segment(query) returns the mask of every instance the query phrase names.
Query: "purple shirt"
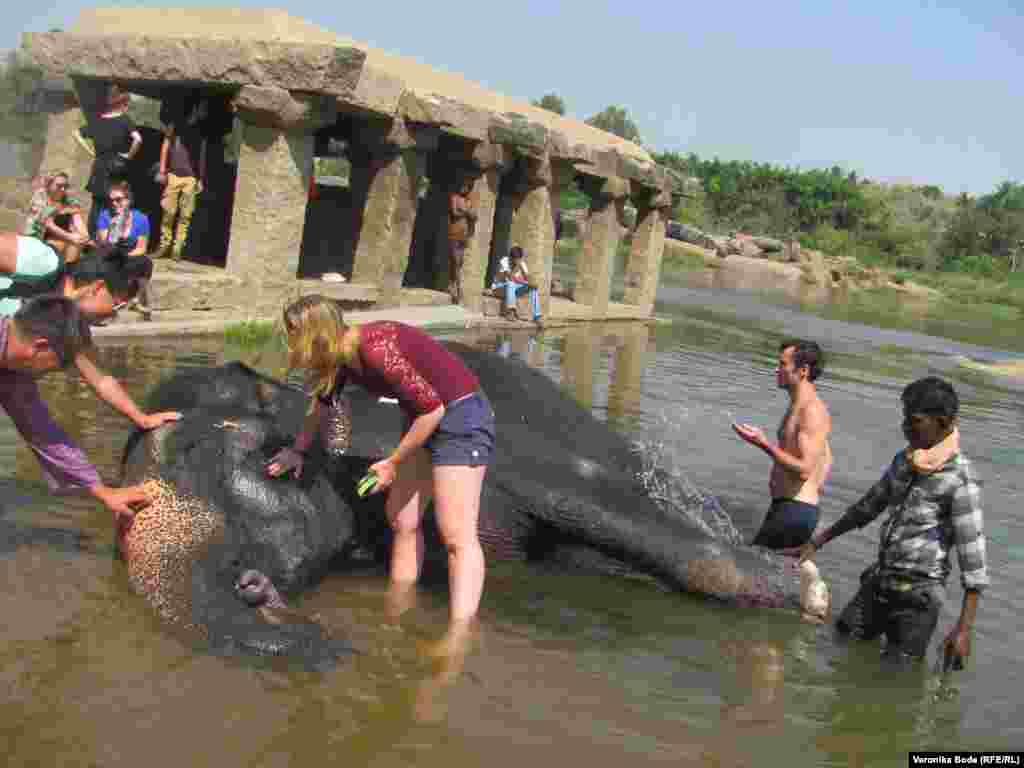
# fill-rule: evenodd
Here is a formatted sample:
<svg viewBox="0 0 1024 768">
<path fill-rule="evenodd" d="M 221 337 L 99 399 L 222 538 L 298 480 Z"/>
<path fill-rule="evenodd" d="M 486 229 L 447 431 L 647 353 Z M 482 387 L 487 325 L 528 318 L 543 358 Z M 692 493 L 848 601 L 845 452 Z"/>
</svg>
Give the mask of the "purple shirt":
<svg viewBox="0 0 1024 768">
<path fill-rule="evenodd" d="M 33 376 L 27 373 L 0 369 L 0 403 L 12 420 L 18 431 L 32 449 L 40 463 L 44 476 L 52 491 L 63 491 L 92 487 L 101 481 L 95 468 L 71 439 L 52 419 Z M 0 350 L 6 350 L 10 318 L 0 318 Z"/>
</svg>

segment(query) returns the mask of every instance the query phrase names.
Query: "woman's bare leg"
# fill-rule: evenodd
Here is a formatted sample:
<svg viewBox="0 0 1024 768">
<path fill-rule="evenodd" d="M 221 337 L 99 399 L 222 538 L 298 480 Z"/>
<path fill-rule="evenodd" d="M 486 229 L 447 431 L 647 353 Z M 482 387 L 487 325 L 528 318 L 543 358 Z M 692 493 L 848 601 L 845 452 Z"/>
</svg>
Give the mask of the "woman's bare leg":
<svg viewBox="0 0 1024 768">
<path fill-rule="evenodd" d="M 435 466 L 433 470 L 435 510 L 439 531 L 448 552 L 450 599 L 450 614 L 452 622 L 467 622 L 476 615 L 482 595 L 485 573 L 485 562 L 478 535 L 478 520 L 482 486 L 487 466 Z"/>
<path fill-rule="evenodd" d="M 426 449 L 420 448 L 399 466 L 394 482 L 388 493 L 386 504 L 386 513 L 393 532 L 393 540 L 390 570 L 390 578 L 393 584 L 412 584 L 418 580 L 424 557 L 424 543 L 421 525 L 423 513 L 430 498 L 432 489 L 430 456 Z"/>
</svg>

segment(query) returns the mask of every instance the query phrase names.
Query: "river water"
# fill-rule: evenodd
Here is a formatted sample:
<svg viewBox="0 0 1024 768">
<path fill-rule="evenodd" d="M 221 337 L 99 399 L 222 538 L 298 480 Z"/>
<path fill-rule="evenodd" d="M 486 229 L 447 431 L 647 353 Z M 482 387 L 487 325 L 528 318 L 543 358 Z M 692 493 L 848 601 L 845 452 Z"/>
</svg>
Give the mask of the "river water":
<svg viewBox="0 0 1024 768">
<path fill-rule="evenodd" d="M 786 407 L 786 395 L 774 387 L 773 368 L 778 340 L 792 333 L 818 339 L 831 355 L 820 389 L 833 411 L 835 465 L 823 506 L 823 523 L 830 523 L 875 480 L 901 446 L 899 392 L 910 379 L 933 372 L 952 377 L 962 398 L 962 441 L 983 479 L 992 586 L 982 598 L 968 669 L 944 678 L 934 672 L 935 648 L 955 620 L 962 595 L 955 569 L 927 667 L 901 671 L 881 667 L 878 645 L 842 643 L 829 627 L 807 626 L 787 612 L 728 608 L 631 581 L 500 564 L 489 567 L 478 644 L 459 675 L 428 662 L 422 650 L 445 629 L 446 594 L 425 590 L 399 623 L 387 618 L 384 574 L 334 575 L 296 606 L 351 637 L 360 654 L 328 675 L 264 667 L 197 654 L 163 631 L 145 601 L 129 591 L 124 566 L 114 557 L 109 515 L 91 501 L 50 498 L 8 419 L 0 420 L 0 582 L 0 744 L 7 766 L 314 766 L 338 763 L 371 766 L 514 766 L 564 763 L 619 767 L 623 764 L 904 766 L 910 749 L 1021 749 L 1024 731 L 1014 713 L 1021 691 L 1019 588 L 1024 588 L 1021 536 L 1021 387 L 958 367 L 960 357 L 997 358 L 1007 336 L 974 326 L 958 341 L 918 334 L 918 321 L 883 319 L 877 311 L 758 295 L 717 287 L 696 276 L 686 284 L 662 286 L 657 310 L 673 322 L 642 331 L 613 325 L 530 335 L 475 335 L 469 340 L 526 360 L 677 470 L 688 487 L 719 497 L 738 535 L 751 537 L 766 510 L 767 458 L 731 434 L 731 418 L 773 429 Z M 77 378 L 55 374 L 43 382 L 52 409 L 112 480 L 129 425 L 98 402 Z M 102 360 L 138 398 L 170 371 L 232 358 L 220 341 L 102 343 Z M 853 595 L 860 570 L 875 557 L 877 525 L 845 535 L 818 556 L 838 609 Z M 859 324 L 865 319 L 904 330 Z"/>
</svg>

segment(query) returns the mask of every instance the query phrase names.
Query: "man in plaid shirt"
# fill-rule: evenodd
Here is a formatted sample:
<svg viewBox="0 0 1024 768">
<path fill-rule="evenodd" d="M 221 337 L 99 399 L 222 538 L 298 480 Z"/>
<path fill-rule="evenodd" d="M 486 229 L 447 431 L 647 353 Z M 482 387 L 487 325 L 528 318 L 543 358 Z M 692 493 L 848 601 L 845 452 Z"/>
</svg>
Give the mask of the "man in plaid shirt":
<svg viewBox="0 0 1024 768">
<path fill-rule="evenodd" d="M 988 584 L 980 489 L 970 461 L 959 449 L 958 398 L 952 386 L 941 378 L 929 377 L 910 383 L 901 394 L 904 413 L 903 430 L 910 446 L 897 454 L 881 479 L 833 525 L 799 549 L 789 551 L 804 560 L 829 541 L 855 527 L 860 528 L 888 512 L 881 528 L 878 562 L 862 574 L 860 590 L 841 615 L 836 626 L 842 632 L 867 640 L 886 634 L 887 652 L 922 659 L 937 623 L 949 574 L 952 548 L 956 549 L 964 596 L 959 620 L 944 641 L 945 660 L 959 667 L 970 652 L 970 639 L 980 593 Z"/>
</svg>

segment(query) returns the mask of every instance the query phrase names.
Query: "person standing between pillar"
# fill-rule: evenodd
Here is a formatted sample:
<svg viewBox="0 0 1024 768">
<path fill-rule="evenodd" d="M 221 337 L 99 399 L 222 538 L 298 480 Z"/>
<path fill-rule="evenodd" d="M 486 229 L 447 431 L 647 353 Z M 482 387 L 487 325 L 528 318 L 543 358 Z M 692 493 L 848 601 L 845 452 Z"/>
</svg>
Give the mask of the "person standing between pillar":
<svg viewBox="0 0 1024 768">
<path fill-rule="evenodd" d="M 474 232 L 477 215 L 471 196 L 473 183 L 470 178 L 462 178 L 455 191 L 450 194 L 448 209 L 449 271 L 449 290 L 453 303 L 460 303 L 462 299 L 461 282 L 461 272 L 468 243 Z"/>
<path fill-rule="evenodd" d="M 129 165 L 141 149 L 143 140 L 134 122 L 126 113 L 131 96 L 117 84 L 110 84 L 105 109 L 92 124 L 80 129 L 75 134 L 78 141 L 95 157 L 86 190 L 93 195 L 93 204 L 88 221 L 88 230 L 91 237 L 96 235 L 99 212 L 105 207 L 110 190 L 110 184 L 114 179 L 127 179 Z"/>
<path fill-rule="evenodd" d="M 477 532 L 482 486 L 495 447 L 495 416 L 475 374 L 456 355 L 420 329 L 393 321 L 370 322 L 357 327 L 346 324 L 339 303 L 320 295 L 308 295 L 285 308 L 283 318 L 292 366 L 309 370 L 314 398 L 302 430 L 291 446 L 280 451 L 267 463 L 267 473 L 273 477 L 292 472 L 300 476 L 304 455 L 321 431 L 321 411 L 328 408 L 346 412 L 342 391 L 350 380 L 377 396 L 396 398 L 405 414 L 407 428 L 391 455 L 369 467 L 377 481 L 372 493 L 388 490 L 384 508 L 394 534 L 390 565 L 393 598 L 400 603 L 421 575 L 424 557 L 423 514 L 432 496 L 438 528 L 448 552 L 451 626 L 442 647 L 445 654 L 463 651 L 482 596 L 486 564 Z"/>
<path fill-rule="evenodd" d="M 818 523 L 820 493 L 831 467 L 832 457 L 828 436 L 831 430 L 831 416 L 823 400 L 819 397 L 815 383 L 823 369 L 824 355 L 816 342 L 792 339 L 781 342 L 776 370 L 776 384 L 789 393 L 790 405 L 778 429 L 778 445 L 770 442 L 760 428 L 747 424 L 733 424 L 734 431 L 745 441 L 767 453 L 773 461 L 769 485 L 772 500 L 769 512 L 752 545 L 776 549 L 802 546 L 810 539 Z"/>
<path fill-rule="evenodd" d="M 199 101 L 177 113 L 165 127 L 156 181 L 163 189 L 161 200 L 162 216 L 160 245 L 154 258 L 169 257 L 181 261 L 198 195 L 206 188 L 206 163 L 207 141 L 200 128 L 206 109 L 205 101 Z"/>
</svg>

